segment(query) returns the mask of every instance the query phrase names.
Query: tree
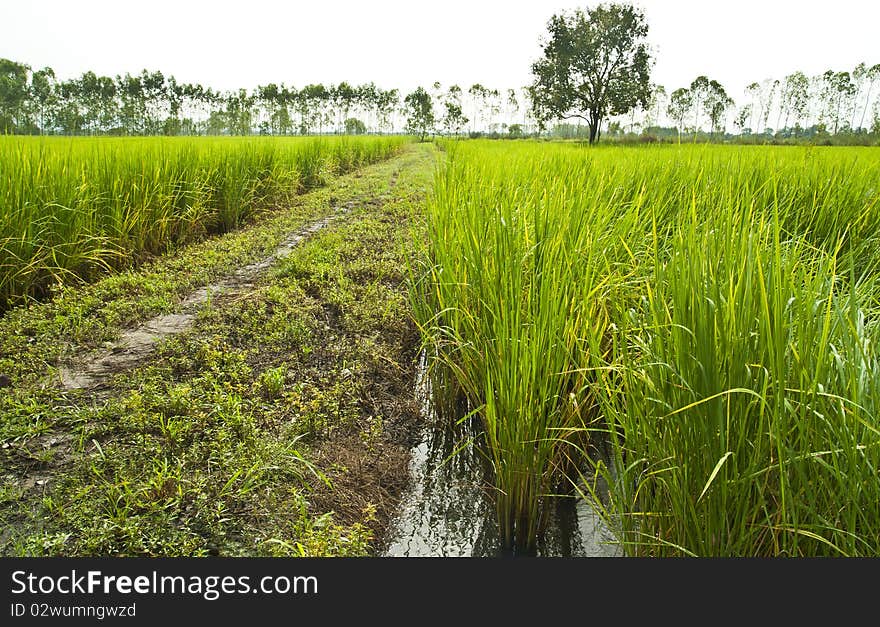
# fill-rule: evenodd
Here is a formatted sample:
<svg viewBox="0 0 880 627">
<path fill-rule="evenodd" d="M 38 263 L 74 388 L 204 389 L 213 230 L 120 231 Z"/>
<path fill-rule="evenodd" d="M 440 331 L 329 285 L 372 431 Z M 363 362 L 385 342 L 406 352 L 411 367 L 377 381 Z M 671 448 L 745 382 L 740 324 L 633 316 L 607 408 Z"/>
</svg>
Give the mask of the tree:
<svg viewBox="0 0 880 627">
<path fill-rule="evenodd" d="M 880 98 L 875 103 L 873 109 L 873 119 L 872 123 L 871 132 L 874 134 L 880 135 Z"/>
<path fill-rule="evenodd" d="M 407 132 L 413 134 L 418 135 L 420 141 L 424 141 L 427 134 L 435 123 L 431 96 L 424 88 L 418 87 L 415 91 L 407 95 L 404 100 L 407 118 L 406 127 Z"/>
<path fill-rule="evenodd" d="M 22 125 L 24 109 L 28 96 L 28 75 L 31 67 L 6 59 L 0 58 L 0 134 L 14 132 L 18 126 Z"/>
<path fill-rule="evenodd" d="M 356 101 L 356 90 L 351 87 L 347 82 L 344 81 L 335 87 L 331 87 L 330 94 L 331 100 L 336 110 L 337 122 L 337 130 L 342 131 L 345 127 L 345 121 L 350 117 L 349 113 Z"/>
<path fill-rule="evenodd" d="M 506 105 L 507 109 L 506 113 L 506 117 L 511 120 L 516 119 L 518 111 L 520 107 L 516 92 L 514 89 L 508 89 L 507 92 Z"/>
<path fill-rule="evenodd" d="M 650 57 L 646 41 L 648 26 L 644 14 L 633 6 L 624 4 L 602 4 L 584 13 L 578 9 L 572 14 L 553 15 L 548 24 L 549 38 L 543 47 L 543 57 L 531 65 L 534 80 L 529 90 L 535 117 L 542 123 L 555 118 L 578 118 L 588 122 L 591 144 L 599 138 L 601 124 L 606 117 L 623 114 L 638 105 L 646 108 L 651 94 L 649 71 Z"/>
<path fill-rule="evenodd" d="M 393 118 L 399 104 L 399 93 L 397 89 L 387 90 L 378 90 L 376 99 L 374 103 L 378 126 L 380 130 L 386 129 L 393 130 Z"/>
<path fill-rule="evenodd" d="M 749 134 L 751 130 L 748 125 L 752 112 L 752 104 L 748 104 L 739 109 L 734 119 L 734 126 L 739 129 L 741 135 Z"/>
<path fill-rule="evenodd" d="M 809 105 L 809 92 L 810 82 L 807 76 L 803 72 L 797 71 L 785 77 L 780 106 L 785 113 L 783 128 L 787 128 L 789 124 L 789 117 L 794 116 L 796 128 L 800 126 L 800 121 L 807 116 Z"/>
<path fill-rule="evenodd" d="M 760 83 L 754 82 L 747 86 L 746 92 L 752 99 L 752 109 L 758 118 L 754 121 L 753 128 L 756 132 L 763 132 L 766 128 L 776 90 L 779 86 L 779 80 L 774 81 L 766 79 Z"/>
<path fill-rule="evenodd" d="M 711 88 L 709 79 L 705 76 L 701 75 L 694 79 L 690 86 L 690 91 L 694 116 L 693 133 L 694 131 L 694 141 L 696 141 L 696 136 L 699 130 L 699 117 L 701 108 L 708 97 Z"/>
<path fill-rule="evenodd" d="M 480 83 L 475 83 L 468 89 L 468 93 L 471 98 L 473 115 L 471 130 L 473 132 L 479 130 L 479 125 L 481 118 L 481 112 L 485 107 L 486 100 L 490 91 Z"/>
<path fill-rule="evenodd" d="M 671 119 L 676 122 L 678 133 L 678 140 L 681 144 L 681 138 L 684 122 L 693 104 L 693 98 L 689 89 L 685 88 L 679 88 L 672 92 L 667 109 L 667 113 Z"/>
<path fill-rule="evenodd" d="M 863 62 L 857 67 L 853 73 L 854 78 L 857 78 L 860 89 L 863 84 L 867 84 L 867 92 L 864 100 L 864 104 L 857 128 L 862 128 L 864 125 L 865 116 L 870 105 L 874 84 L 880 77 L 880 64 L 876 64 L 868 68 Z"/>
<path fill-rule="evenodd" d="M 449 135 L 459 135 L 464 127 L 468 122 L 468 118 L 464 116 L 462 106 L 456 102 L 447 100 L 443 103 L 445 108 L 445 113 L 442 120 L 444 130 Z"/>
<path fill-rule="evenodd" d="M 822 76 L 821 98 L 824 106 L 823 113 L 824 119 L 833 122 L 833 133 L 837 134 L 840 129 L 841 118 L 845 121 L 849 119 L 847 112 L 855 95 L 856 87 L 853 83 L 849 72 L 835 72 L 829 69 Z"/>
<path fill-rule="evenodd" d="M 464 114 L 461 102 L 462 89 L 457 85 L 452 85 L 448 89 L 443 101 L 443 105 L 445 112 L 442 121 L 443 128 L 446 133 L 450 135 L 458 135 L 467 124 L 469 120 Z"/>
<path fill-rule="evenodd" d="M 40 134 L 44 134 L 47 131 L 48 121 L 51 117 L 52 111 L 57 101 L 55 78 L 55 72 L 50 67 L 46 67 L 41 70 L 34 72 L 31 79 L 30 96 L 34 110 L 35 118 L 35 123 L 39 129 Z"/>
<path fill-rule="evenodd" d="M 225 114 L 227 129 L 230 135 L 250 135 L 252 131 L 253 116 L 256 99 L 254 96 L 250 96 L 245 89 L 240 89 L 236 92 L 230 92 L 226 95 L 225 100 L 226 109 Z"/>
<path fill-rule="evenodd" d="M 710 121 L 710 130 L 712 134 L 719 130 L 723 130 L 721 124 L 724 120 L 728 111 L 734 104 L 733 99 L 729 97 L 722 85 L 717 80 L 710 80 L 708 85 L 703 104 L 705 110 Z"/>
<path fill-rule="evenodd" d="M 361 120 L 351 117 L 353 118 L 347 118 L 344 123 L 345 135 L 361 135 L 366 133 L 366 125 Z"/>
<path fill-rule="evenodd" d="M 648 127 L 660 125 L 661 118 L 663 109 L 667 99 L 667 93 L 664 85 L 652 85 L 651 97 L 646 111 L 645 126 Z"/>
</svg>

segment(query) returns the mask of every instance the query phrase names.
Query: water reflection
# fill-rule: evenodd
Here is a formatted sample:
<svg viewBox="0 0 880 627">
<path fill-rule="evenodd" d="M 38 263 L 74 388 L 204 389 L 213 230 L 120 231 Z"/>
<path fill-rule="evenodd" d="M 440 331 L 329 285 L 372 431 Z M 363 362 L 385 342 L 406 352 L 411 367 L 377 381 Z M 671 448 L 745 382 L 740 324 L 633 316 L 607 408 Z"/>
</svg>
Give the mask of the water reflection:
<svg viewBox="0 0 880 627">
<path fill-rule="evenodd" d="M 416 386 L 426 423 L 424 438 L 412 451 L 411 467 L 412 479 L 410 489 L 403 497 L 397 516 L 390 529 L 390 539 L 386 555 L 401 557 L 460 557 L 501 555 L 502 544 L 491 497 L 491 467 L 480 451 L 479 425 L 473 420 L 466 420 L 450 428 L 450 420 L 439 419 L 432 407 L 430 386 L 422 362 Z M 568 557 L 616 556 L 621 554 L 606 526 L 587 501 L 579 497 L 552 497 L 546 529 L 538 543 L 538 555 Z M 456 408 L 458 416 L 467 415 L 468 408 L 464 406 Z"/>
</svg>

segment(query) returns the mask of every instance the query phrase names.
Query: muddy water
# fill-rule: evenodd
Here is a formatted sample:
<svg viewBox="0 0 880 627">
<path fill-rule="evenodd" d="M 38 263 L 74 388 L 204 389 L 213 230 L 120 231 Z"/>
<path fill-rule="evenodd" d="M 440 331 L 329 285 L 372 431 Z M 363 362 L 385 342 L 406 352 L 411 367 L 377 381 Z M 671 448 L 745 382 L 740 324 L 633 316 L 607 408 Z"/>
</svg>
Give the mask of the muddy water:
<svg viewBox="0 0 880 627">
<path fill-rule="evenodd" d="M 119 339 L 108 349 L 84 355 L 61 367 L 60 371 L 61 385 L 65 390 L 84 389 L 98 389 L 105 385 L 115 373 L 133 368 L 146 359 L 160 340 L 182 332 L 191 327 L 199 310 L 209 299 L 220 295 L 224 298 L 235 297 L 254 289 L 254 282 L 277 261 L 289 255 L 293 249 L 305 239 L 327 226 L 339 214 L 349 211 L 353 203 L 348 203 L 337 209 L 337 213 L 307 225 L 289 235 L 270 256 L 241 268 L 217 282 L 203 287 L 191 293 L 182 301 L 179 312 L 155 317 L 138 327 L 124 331 Z"/>
<path fill-rule="evenodd" d="M 409 490 L 402 498 L 398 513 L 390 527 L 386 555 L 394 557 L 468 557 L 502 555 L 502 541 L 491 498 L 490 467 L 479 451 L 479 429 L 475 422 L 466 422 L 450 428 L 445 420 L 443 425 L 432 409 L 430 386 L 425 375 L 423 358 L 419 372 L 416 387 L 426 425 L 422 440 L 412 451 L 410 466 L 412 476 Z M 538 556 L 581 557 L 612 557 L 621 555 L 612 535 L 588 502 L 572 497 L 554 497 L 546 531 L 538 543 Z"/>
</svg>

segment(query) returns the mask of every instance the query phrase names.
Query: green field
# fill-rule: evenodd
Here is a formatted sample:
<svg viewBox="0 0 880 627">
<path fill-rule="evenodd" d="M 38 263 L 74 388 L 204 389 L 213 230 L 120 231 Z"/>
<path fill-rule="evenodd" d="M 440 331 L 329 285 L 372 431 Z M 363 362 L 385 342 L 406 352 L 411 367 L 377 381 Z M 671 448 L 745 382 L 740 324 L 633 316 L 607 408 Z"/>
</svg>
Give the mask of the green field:
<svg viewBox="0 0 880 627">
<path fill-rule="evenodd" d="M 693 145 L 623 146 L 537 141 L 445 140 L 416 144 L 400 137 L 149 139 L 2 138 L 0 142 L 0 303 L 0 554 L 14 555 L 380 555 L 394 511 L 409 481 L 408 458 L 426 419 L 414 392 L 420 344 L 428 358 L 435 407 L 452 423 L 475 419 L 478 431 L 457 446 L 476 446 L 487 459 L 501 546 L 515 553 L 534 554 L 558 494 L 573 494 L 596 507 L 628 556 L 880 556 L 880 327 L 880 152 L 870 148 Z M 150 349 L 132 354 L 135 340 Z"/>
<path fill-rule="evenodd" d="M 137 260 L 170 250 L 174 245 L 202 238 L 205 234 L 225 232 L 247 221 L 256 210 L 286 203 L 293 195 L 322 184 L 331 177 L 390 156 L 403 143 L 403 138 L 209 138 L 40 138 L 0 137 L 0 171 L 4 172 L 0 192 L 0 308 L 25 296 L 42 296 L 54 285 L 90 280 L 109 269 L 132 266 Z"/>
<path fill-rule="evenodd" d="M 437 356 L 434 370 L 454 379 L 481 419 L 495 476 L 497 513 L 507 547 L 533 551 L 547 500 L 564 474 L 589 498 L 596 499 L 627 553 L 635 555 L 877 555 L 880 551 L 880 422 L 877 312 L 880 209 L 880 154 L 876 150 L 702 146 L 586 149 L 577 145 L 471 142 L 446 144 L 449 155 L 427 207 L 429 240 L 414 276 L 413 303 L 421 329 Z M 599 495 L 597 477 L 608 483 L 609 494 Z"/>
</svg>

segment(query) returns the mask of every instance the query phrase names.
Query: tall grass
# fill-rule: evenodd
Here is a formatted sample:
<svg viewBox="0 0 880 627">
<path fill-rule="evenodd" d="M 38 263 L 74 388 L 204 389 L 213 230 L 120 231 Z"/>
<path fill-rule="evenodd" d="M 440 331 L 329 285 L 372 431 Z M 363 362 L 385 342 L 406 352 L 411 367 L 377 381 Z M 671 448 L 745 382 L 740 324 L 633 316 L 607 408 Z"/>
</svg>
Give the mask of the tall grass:
<svg viewBox="0 0 880 627">
<path fill-rule="evenodd" d="M 562 461 L 585 450 L 584 433 L 608 446 L 610 458 L 589 461 L 610 486 L 610 495 L 598 504 L 631 555 L 877 555 L 880 551 L 880 435 L 876 324 L 880 155 L 865 149 L 754 148 L 705 146 L 585 149 L 557 145 L 469 143 L 452 148 L 450 162 L 438 175 L 435 197 L 428 207 L 430 231 L 423 272 L 412 296 L 423 332 L 482 418 L 496 479 L 498 516 L 509 547 L 532 550 L 547 496 L 562 473 L 574 480 L 579 469 Z"/>
<path fill-rule="evenodd" d="M 0 309 L 24 297 L 43 295 L 52 284 L 89 280 L 105 270 L 130 264 L 145 256 L 162 253 L 176 244 L 239 226 L 258 206 L 283 205 L 291 195 L 323 183 L 325 178 L 390 156 L 404 141 L 399 138 L 83 138 L 46 138 L 0 137 Z"/>
</svg>

